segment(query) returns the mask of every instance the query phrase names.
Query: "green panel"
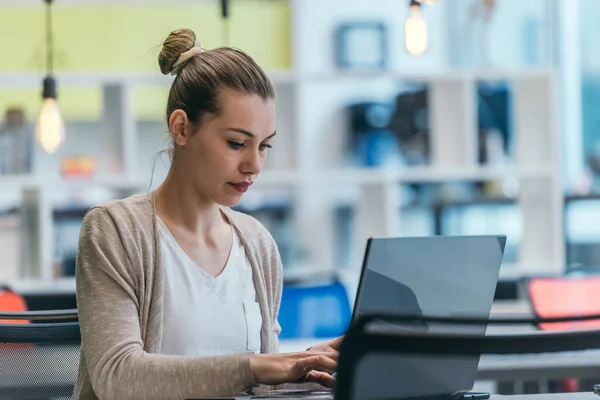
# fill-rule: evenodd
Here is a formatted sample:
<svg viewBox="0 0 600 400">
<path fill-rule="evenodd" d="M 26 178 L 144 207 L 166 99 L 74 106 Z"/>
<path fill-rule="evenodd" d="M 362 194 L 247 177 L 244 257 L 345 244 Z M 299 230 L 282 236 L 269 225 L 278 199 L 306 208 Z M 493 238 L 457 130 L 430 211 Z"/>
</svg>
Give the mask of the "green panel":
<svg viewBox="0 0 600 400">
<path fill-rule="evenodd" d="M 139 120 L 144 120 L 148 121 L 161 120 L 166 121 L 165 113 L 169 90 L 169 86 L 143 86 L 134 88 L 132 93 L 134 113 Z"/>
<path fill-rule="evenodd" d="M 174 6 L 152 4 L 148 5 L 83 5 L 54 3 L 55 71 L 122 72 L 139 72 L 160 74 L 157 57 L 162 42 L 171 31 L 178 28 L 192 28 L 204 47 L 211 48 L 223 45 L 223 26 L 217 1 L 200 1 Z M 229 25 L 229 44 L 247 51 L 264 69 L 286 69 L 290 67 L 290 19 L 288 2 L 284 0 L 238 0 L 232 2 Z M 40 0 L 40 7 L 24 6 L 0 6 L 0 25 L 3 31 L 11 34 L 0 35 L 0 46 L 3 55 L 0 59 L 0 71 L 20 72 L 45 70 L 44 9 Z M 95 120 L 101 113 L 101 88 L 63 88 L 58 81 L 59 103 L 66 119 Z M 137 116 L 146 119 L 162 119 L 168 92 L 168 87 L 135 89 L 134 94 L 134 109 Z M 30 119 L 34 118 L 41 103 L 41 81 L 39 89 L 0 89 L 0 116 L 8 105 L 20 105 L 25 108 Z"/>
<path fill-rule="evenodd" d="M 78 120 L 82 121 L 99 119 L 102 111 L 102 93 L 101 88 L 92 87 L 88 88 L 82 87 L 69 87 L 60 90 L 58 101 L 61 112 L 65 120 Z M 18 106 L 24 109 L 27 120 L 32 122 L 36 119 L 42 104 L 41 95 L 41 89 L 29 89 L 25 90 L 17 89 L 2 89 L 0 92 L 0 121 L 5 111 L 8 107 Z"/>
<path fill-rule="evenodd" d="M 77 5 L 56 3 L 54 12 L 56 64 L 54 69 L 68 71 L 158 71 L 157 56 L 162 42 L 171 31 L 178 28 L 192 28 L 204 47 L 211 48 L 223 45 L 223 24 L 219 15 L 218 1 L 202 1 L 197 4 L 191 3 L 184 6 L 150 5 Z M 264 69 L 284 69 L 290 66 L 290 44 L 289 9 L 286 1 L 240 0 L 233 2 L 229 24 L 230 45 L 246 50 Z M 0 59 L 0 71 L 36 71 L 44 69 L 44 11 L 40 0 L 40 7 L 0 6 L 0 24 L 3 32 L 11 34 L 0 35 L 0 46 L 3 50 L 3 55 Z"/>
</svg>

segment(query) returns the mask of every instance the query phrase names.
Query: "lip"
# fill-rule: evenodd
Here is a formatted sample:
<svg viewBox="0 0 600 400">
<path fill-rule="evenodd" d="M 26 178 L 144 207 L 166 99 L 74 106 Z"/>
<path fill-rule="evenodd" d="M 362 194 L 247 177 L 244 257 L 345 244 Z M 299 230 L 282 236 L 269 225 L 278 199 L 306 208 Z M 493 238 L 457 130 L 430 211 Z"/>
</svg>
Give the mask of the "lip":
<svg viewBox="0 0 600 400">
<path fill-rule="evenodd" d="M 244 182 L 232 183 L 231 183 L 232 185 L 242 187 L 249 187 L 255 182 L 251 181 L 242 181 Z"/>
<path fill-rule="evenodd" d="M 230 182 L 230 183 L 235 189 L 242 193 L 247 191 L 248 189 L 253 183 L 252 181 L 246 181 L 242 182 L 234 183 Z"/>
</svg>

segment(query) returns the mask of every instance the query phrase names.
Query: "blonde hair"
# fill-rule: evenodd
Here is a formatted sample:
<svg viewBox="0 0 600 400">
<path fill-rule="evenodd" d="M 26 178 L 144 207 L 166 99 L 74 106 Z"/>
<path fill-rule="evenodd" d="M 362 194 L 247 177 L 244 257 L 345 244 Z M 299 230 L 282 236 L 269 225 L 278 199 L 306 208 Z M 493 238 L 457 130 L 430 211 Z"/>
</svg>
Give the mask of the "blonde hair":
<svg viewBox="0 0 600 400">
<path fill-rule="evenodd" d="M 191 29 L 181 29 L 171 32 L 163 43 L 162 48 L 158 56 L 158 63 L 162 73 L 176 75 L 169 92 L 166 109 L 166 119 L 167 125 L 173 111 L 180 109 L 185 112 L 189 121 L 193 124 L 200 124 L 204 115 L 208 113 L 219 116 L 220 110 L 220 101 L 222 91 L 228 89 L 251 95 L 258 95 L 264 100 L 275 98 L 273 86 L 267 75 L 257 63 L 248 55 L 239 49 L 228 47 L 223 47 L 210 50 L 203 49 L 196 41 L 196 34 Z M 155 155 L 151 174 L 151 188 L 157 158 L 167 151 L 171 162 L 174 156 L 174 143 L 170 135 L 168 148 L 159 152 Z"/>
<path fill-rule="evenodd" d="M 209 113 L 218 115 L 220 110 L 219 95 L 225 88 L 251 95 L 257 95 L 264 99 L 271 99 L 275 97 L 273 86 L 267 75 L 257 63 L 248 55 L 239 49 L 228 47 L 224 47 L 208 50 L 202 49 L 201 45 L 197 44 L 195 33 L 189 29 L 180 29 L 171 32 L 164 42 L 158 58 L 160 69 L 163 74 L 172 74 L 177 75 L 171 86 L 167 102 L 166 115 L 167 123 L 172 112 L 177 109 L 182 109 L 192 123 L 200 123 L 204 114 Z"/>
</svg>

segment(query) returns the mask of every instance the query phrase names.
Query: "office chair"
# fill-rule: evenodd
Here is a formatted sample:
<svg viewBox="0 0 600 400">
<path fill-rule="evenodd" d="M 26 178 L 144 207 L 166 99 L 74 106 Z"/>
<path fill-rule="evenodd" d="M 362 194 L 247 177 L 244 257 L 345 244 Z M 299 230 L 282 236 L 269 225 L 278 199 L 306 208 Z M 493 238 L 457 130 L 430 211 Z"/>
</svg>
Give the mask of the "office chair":
<svg viewBox="0 0 600 400">
<path fill-rule="evenodd" d="M 357 318 L 348 331 L 342 343 L 340 351 L 335 392 L 335 399 L 354 400 L 355 383 L 360 380 L 360 373 L 365 371 L 363 363 L 368 358 L 377 354 L 384 357 L 397 356 L 439 357 L 439 362 L 458 357 L 481 357 L 479 364 L 480 370 L 486 356 L 488 365 L 492 365 L 501 357 L 519 357 L 510 362 L 523 366 L 527 357 L 537 357 L 536 362 L 542 366 L 544 360 L 554 360 L 554 364 L 560 364 L 557 353 L 578 358 L 584 350 L 600 349 L 600 330 L 591 330 L 507 333 L 478 335 L 468 334 L 460 330 L 466 326 L 482 324 L 488 325 L 499 324 L 513 325 L 539 323 L 560 323 L 574 321 L 600 320 L 600 315 L 590 315 L 544 319 L 534 318 L 475 318 L 399 315 L 385 313 L 366 313 Z M 402 328 L 417 321 L 436 325 L 436 333 Z M 556 366 L 546 365 L 539 368 L 546 368 L 556 375 L 564 373 Z M 376 363 L 371 359 L 368 368 L 387 368 Z M 597 354 L 587 354 L 587 359 L 597 359 Z M 479 370 L 477 379 L 488 378 Z M 543 373 L 531 373 L 531 378 L 540 377 Z M 590 368 L 586 373 L 593 375 L 597 370 Z M 385 372 L 369 370 L 369 375 Z M 578 372 L 583 375 L 584 368 L 580 367 Z M 511 369 L 516 367 L 510 367 L 506 371 L 514 373 Z M 594 389 L 590 386 L 589 393 Z"/>
<path fill-rule="evenodd" d="M 0 286 L 0 312 L 23 312 L 27 311 L 27 305 L 25 300 L 23 296 L 15 292 L 6 286 Z M 18 320 L 0 320 L 0 324 L 24 324 L 30 322 L 26 320 L 16 319 Z"/>
<path fill-rule="evenodd" d="M 600 314 L 600 275 L 586 275 L 584 276 L 538 277 L 529 279 L 527 283 L 527 290 L 534 314 L 539 318 L 566 317 L 577 315 Z M 538 323 L 538 328 L 542 330 L 562 330 L 592 328 L 600 328 L 600 320 L 589 320 L 585 321 L 569 321 L 561 323 Z"/>
<path fill-rule="evenodd" d="M 532 309 L 537 318 L 566 317 L 575 315 L 600 314 L 600 275 L 580 274 L 573 274 L 560 277 L 540 277 L 530 278 L 527 282 L 527 290 Z M 587 321 L 571 321 L 559 323 L 548 323 L 538 324 L 537 328 L 541 330 L 566 330 L 592 328 L 600 328 L 600 320 L 589 320 Z M 563 389 L 572 392 L 577 391 L 579 384 L 577 379 L 562 380 Z"/>
<path fill-rule="evenodd" d="M 316 285 L 285 285 L 283 291 L 278 320 L 282 328 L 279 339 L 322 338 L 330 338 L 340 336 L 344 334 L 349 324 L 351 316 L 351 309 L 347 292 L 344 286 L 339 282 L 334 282 L 330 284 Z"/>
<path fill-rule="evenodd" d="M 72 395 L 78 372 L 81 339 L 76 309 L 55 311 L 0 312 L 0 398 L 13 400 L 30 399 L 52 399 L 70 397 Z M 26 324 L 6 324 L 1 321 L 25 320 L 33 322 Z"/>
</svg>

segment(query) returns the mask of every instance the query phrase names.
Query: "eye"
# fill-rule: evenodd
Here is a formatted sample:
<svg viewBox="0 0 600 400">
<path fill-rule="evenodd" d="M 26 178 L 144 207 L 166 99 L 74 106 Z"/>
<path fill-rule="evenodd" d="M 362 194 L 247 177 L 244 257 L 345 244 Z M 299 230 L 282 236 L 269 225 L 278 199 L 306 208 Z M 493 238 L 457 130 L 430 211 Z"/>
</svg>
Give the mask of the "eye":
<svg viewBox="0 0 600 400">
<path fill-rule="evenodd" d="M 244 147 L 244 143 L 241 143 L 233 141 L 228 141 L 229 146 L 233 149 L 236 150 L 238 150 Z"/>
<path fill-rule="evenodd" d="M 268 148 L 272 148 L 272 145 L 271 145 L 267 143 L 263 144 L 262 143 L 259 147 L 260 150 L 263 151 Z"/>
</svg>

